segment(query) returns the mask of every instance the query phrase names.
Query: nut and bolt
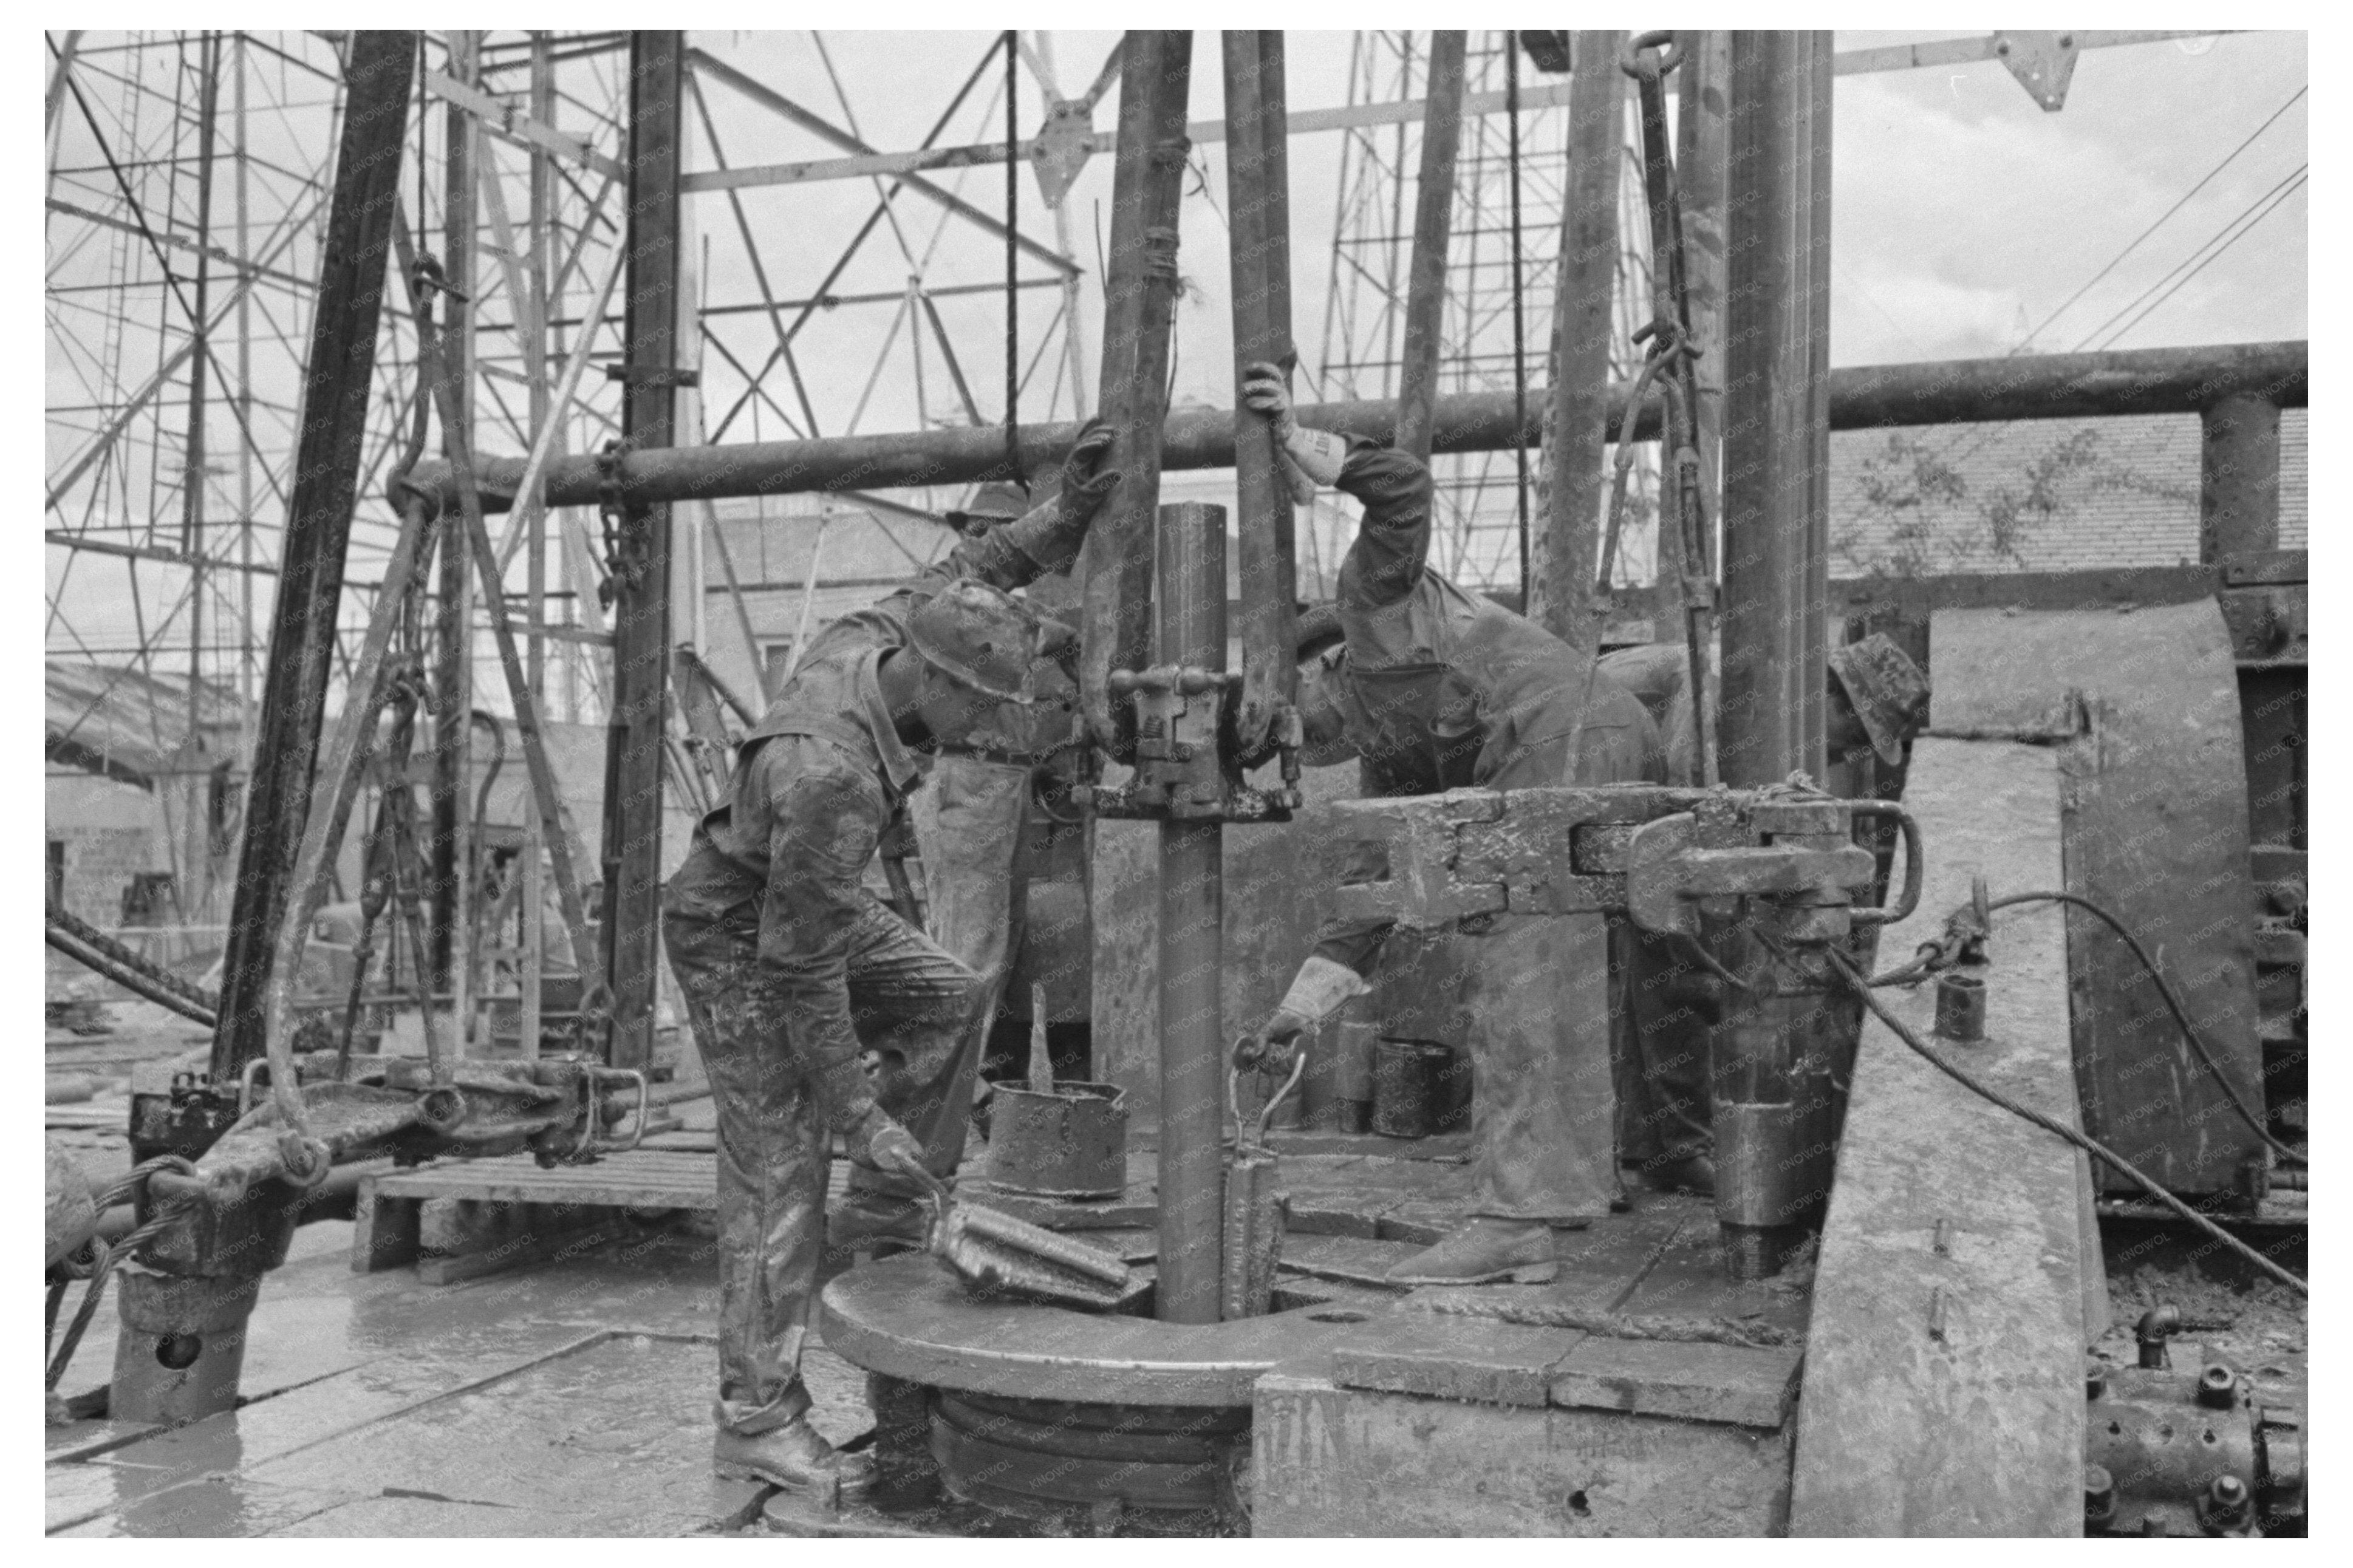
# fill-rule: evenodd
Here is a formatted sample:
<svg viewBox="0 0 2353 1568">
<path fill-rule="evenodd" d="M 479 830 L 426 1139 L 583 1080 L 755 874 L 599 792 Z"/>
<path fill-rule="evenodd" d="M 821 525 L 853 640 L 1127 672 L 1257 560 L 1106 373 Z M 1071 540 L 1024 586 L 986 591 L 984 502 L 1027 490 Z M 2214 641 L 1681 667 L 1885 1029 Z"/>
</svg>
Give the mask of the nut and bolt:
<svg viewBox="0 0 2353 1568">
<path fill-rule="evenodd" d="M 2226 1527 L 2234 1526 L 2243 1521 L 2247 1514 L 2249 1503 L 2249 1492 L 2245 1482 L 2237 1475 L 2224 1474 L 2215 1478 L 2210 1486 L 2207 1496 L 2210 1516 L 2213 1523 Z"/>
<path fill-rule="evenodd" d="M 2109 1471 L 2103 1466 L 2089 1463 L 2084 1469 L 2084 1518 L 2087 1527 L 2105 1524 L 2115 1517 L 2116 1505 L 2115 1483 Z"/>
</svg>

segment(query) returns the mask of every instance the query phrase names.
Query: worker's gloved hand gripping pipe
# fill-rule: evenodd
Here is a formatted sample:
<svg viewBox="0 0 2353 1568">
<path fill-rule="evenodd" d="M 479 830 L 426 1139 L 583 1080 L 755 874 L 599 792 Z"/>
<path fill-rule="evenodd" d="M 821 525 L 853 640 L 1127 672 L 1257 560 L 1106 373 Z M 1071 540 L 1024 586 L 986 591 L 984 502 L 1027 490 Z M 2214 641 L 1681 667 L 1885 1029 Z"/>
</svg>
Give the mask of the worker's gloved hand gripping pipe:
<svg viewBox="0 0 2353 1568">
<path fill-rule="evenodd" d="M 1293 415 L 1282 371 L 1271 363 L 1256 362 L 1246 366 L 1241 395 L 1246 405 L 1271 419 L 1294 502 L 1303 507 L 1312 503 L 1316 487 L 1333 485 L 1339 477 L 1347 451 L 1347 442 L 1338 435 L 1300 427 Z"/>
<path fill-rule="evenodd" d="M 923 1146 L 900 1123 L 874 1104 L 845 1136 L 845 1146 L 853 1163 L 885 1171 L 904 1172 L 910 1164 L 922 1168 L 924 1153 Z"/>
<path fill-rule="evenodd" d="M 1263 1066 L 1284 1071 L 1290 1067 L 1293 1043 L 1301 1033 L 1318 1026 L 1353 997 L 1370 989 L 1352 969 L 1322 955 L 1311 955 L 1303 964 L 1278 1007 L 1236 1040 L 1231 1061 L 1239 1070 Z"/>
</svg>

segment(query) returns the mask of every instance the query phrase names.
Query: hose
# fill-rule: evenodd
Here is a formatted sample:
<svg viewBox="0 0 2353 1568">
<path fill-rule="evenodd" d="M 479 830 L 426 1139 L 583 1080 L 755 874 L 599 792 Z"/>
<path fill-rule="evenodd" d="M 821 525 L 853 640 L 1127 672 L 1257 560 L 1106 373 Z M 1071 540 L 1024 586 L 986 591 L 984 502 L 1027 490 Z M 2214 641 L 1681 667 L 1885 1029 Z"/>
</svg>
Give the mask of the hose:
<svg viewBox="0 0 2353 1568">
<path fill-rule="evenodd" d="M 1833 973 L 1860 998 L 1865 1006 L 1912 1050 L 1968 1089 L 2000 1108 L 2059 1137 L 2126 1175 L 2159 1203 L 2295 1293 L 2309 1298 L 2307 1282 L 2234 1236 L 2102 1143 L 2049 1116 L 2011 1099 L 1977 1079 L 1934 1049 L 1874 996 L 1870 982 L 1834 945 L 1820 950 Z M 2036 895 L 2018 895 L 2019 901 Z"/>
<path fill-rule="evenodd" d="M 2061 891 L 2031 891 L 1993 900 L 1987 907 L 1989 910 L 2035 902 L 2056 902 L 2081 908 L 2100 920 L 2128 947 L 2153 981 L 2197 1058 L 2241 1118 L 2281 1160 L 2294 1164 L 2308 1164 L 2308 1157 L 2270 1133 L 2261 1116 L 2250 1108 L 2223 1071 L 2151 955 L 2116 916 L 2088 897 Z"/>
</svg>

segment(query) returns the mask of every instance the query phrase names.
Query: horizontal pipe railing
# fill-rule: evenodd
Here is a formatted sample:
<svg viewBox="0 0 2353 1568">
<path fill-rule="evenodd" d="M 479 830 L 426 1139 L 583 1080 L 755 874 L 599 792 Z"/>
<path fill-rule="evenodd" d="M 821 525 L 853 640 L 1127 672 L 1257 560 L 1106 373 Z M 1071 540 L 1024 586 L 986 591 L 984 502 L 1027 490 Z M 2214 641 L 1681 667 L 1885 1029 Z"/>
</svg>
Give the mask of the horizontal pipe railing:
<svg viewBox="0 0 2353 1568">
<path fill-rule="evenodd" d="M 1997 421 L 2198 413 L 2227 395 L 2254 393 L 2287 408 L 2306 405 L 2308 387 L 2307 342 L 2285 342 L 1851 367 L 1831 372 L 1830 421 L 1834 430 Z M 628 494 L 639 503 L 960 484 L 1007 477 L 1006 442 L 1001 426 L 806 440 L 644 449 L 628 454 L 623 466 Z M 1436 454 L 1489 451 L 1537 444 L 1545 398 L 1529 398 L 1527 419 L 1514 436 L 1512 393 L 1506 390 L 1451 395 L 1438 399 L 1432 443 Z M 1233 463 L 1232 413 L 1220 408 L 1172 411 L 1164 426 L 1164 470 L 1215 469 Z M 1296 414 L 1304 426 L 1387 439 L 1395 432 L 1394 399 L 1304 405 Z M 546 465 L 547 505 L 593 505 L 600 493 L 596 458 L 578 455 Z M 522 458 L 483 460 L 479 479 L 486 510 L 506 510 L 523 473 Z M 1075 424 L 1021 426 L 1018 448 L 1031 463 L 1059 457 L 1075 437 Z M 412 479 L 457 501 L 448 466 L 438 459 L 418 465 Z M 1636 418 L 1635 439 L 1656 439 L 1660 406 L 1653 397 Z M 1611 388 L 1610 437 L 1616 439 L 1626 388 Z"/>
</svg>

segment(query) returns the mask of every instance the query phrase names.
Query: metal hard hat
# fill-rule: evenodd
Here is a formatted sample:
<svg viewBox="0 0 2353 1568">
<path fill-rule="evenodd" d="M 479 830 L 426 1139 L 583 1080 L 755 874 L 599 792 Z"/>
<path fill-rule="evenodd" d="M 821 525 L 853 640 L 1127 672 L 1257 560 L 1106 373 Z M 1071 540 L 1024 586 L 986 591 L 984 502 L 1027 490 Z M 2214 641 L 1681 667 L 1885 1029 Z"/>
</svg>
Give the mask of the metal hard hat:
<svg viewBox="0 0 2353 1568">
<path fill-rule="evenodd" d="M 978 579 L 958 578 L 916 606 L 909 620 L 909 640 L 928 663 L 970 689 L 1002 701 L 1028 704 L 1035 700 L 1030 670 L 1039 642 L 1038 618 L 1008 594 Z"/>
<path fill-rule="evenodd" d="M 1931 687 L 1926 675 L 1886 634 L 1874 634 L 1860 641 L 1831 648 L 1827 661 L 1868 734 L 1878 756 L 1891 765 L 1901 762 L 1905 742 L 1925 720 Z"/>
<path fill-rule="evenodd" d="M 996 480 L 982 484 L 964 508 L 949 510 L 943 514 L 946 521 L 960 531 L 969 531 L 975 524 L 989 525 L 1019 519 L 1030 510 L 1030 502 L 1024 487 L 1009 481 Z"/>
</svg>

